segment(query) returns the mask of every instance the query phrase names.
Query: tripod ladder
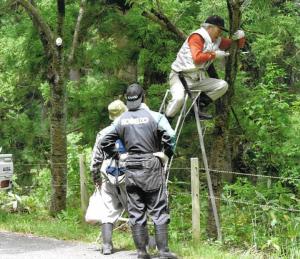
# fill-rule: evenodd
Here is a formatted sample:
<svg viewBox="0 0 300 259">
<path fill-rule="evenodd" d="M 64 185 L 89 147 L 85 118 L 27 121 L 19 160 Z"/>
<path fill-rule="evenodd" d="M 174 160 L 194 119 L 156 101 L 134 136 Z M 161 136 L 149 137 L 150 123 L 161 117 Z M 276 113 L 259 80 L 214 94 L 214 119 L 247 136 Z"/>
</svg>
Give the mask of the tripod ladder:
<svg viewBox="0 0 300 259">
<path fill-rule="evenodd" d="M 175 129 L 176 137 L 176 144 L 178 142 L 186 117 L 193 107 L 193 109 L 196 122 L 199 139 L 200 146 L 201 148 L 202 158 L 205 170 L 209 192 L 210 199 L 216 226 L 217 230 L 218 240 L 222 240 L 219 217 L 218 214 L 210 175 L 205 147 L 204 143 L 204 139 L 205 127 L 203 131 L 202 129 L 201 122 L 199 116 L 199 110 L 196 101 L 202 91 L 196 90 L 187 89 L 187 85 L 184 85 L 187 82 L 182 82 L 186 90 L 184 99 L 184 103 L 182 107 L 176 123 Z M 159 110 L 160 113 L 165 113 L 168 98 L 170 95 L 170 90 L 167 90 L 166 92 Z M 168 184 L 169 173 L 173 160 L 173 155 L 170 160 L 165 165 L 166 179 Z M 192 102 L 189 106 L 188 104 L 188 100 L 189 96 Z"/>
</svg>

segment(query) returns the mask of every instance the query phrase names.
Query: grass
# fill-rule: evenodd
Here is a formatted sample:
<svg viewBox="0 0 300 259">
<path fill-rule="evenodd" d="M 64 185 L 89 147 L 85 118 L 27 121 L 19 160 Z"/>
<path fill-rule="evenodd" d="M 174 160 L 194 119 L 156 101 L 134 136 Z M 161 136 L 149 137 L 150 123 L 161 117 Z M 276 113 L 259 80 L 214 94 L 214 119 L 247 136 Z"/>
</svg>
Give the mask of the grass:
<svg viewBox="0 0 300 259">
<path fill-rule="evenodd" d="M 86 224 L 77 222 L 75 224 L 69 220 L 58 218 L 54 218 L 47 215 L 39 214 L 8 213 L 0 210 L 0 229 L 14 232 L 18 232 L 34 234 L 40 236 L 46 236 L 59 239 L 66 240 L 78 240 L 86 242 L 92 242 L 96 240 L 99 233 L 99 229 L 94 226 L 90 226 Z"/>
<path fill-rule="evenodd" d="M 0 210 L 0 230 L 15 232 L 28 233 L 39 236 L 56 238 L 63 240 L 75 240 L 83 242 L 95 242 L 99 234 L 99 227 L 97 226 L 89 225 L 81 221 L 79 215 L 78 211 L 70 211 L 62 213 L 56 219 L 43 213 L 36 214 L 20 213 L 10 213 Z M 221 245 L 205 243 L 205 242 L 194 243 L 187 241 L 179 242 L 176 240 L 171 240 L 170 245 L 171 250 L 175 252 L 183 258 L 196 259 L 204 258 L 215 259 L 234 259 L 243 258 L 247 259 L 258 258 L 267 258 L 256 254 L 238 251 L 224 251 Z M 128 226 L 123 226 L 115 231 L 113 235 L 113 241 L 117 249 L 134 250 L 134 246 Z"/>
</svg>

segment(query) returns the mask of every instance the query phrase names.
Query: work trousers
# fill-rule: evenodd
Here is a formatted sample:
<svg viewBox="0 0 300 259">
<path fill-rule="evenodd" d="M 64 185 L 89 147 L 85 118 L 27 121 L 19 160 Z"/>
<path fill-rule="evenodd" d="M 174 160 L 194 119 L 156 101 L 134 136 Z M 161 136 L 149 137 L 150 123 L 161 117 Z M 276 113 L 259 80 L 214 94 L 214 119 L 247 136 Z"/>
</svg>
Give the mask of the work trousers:
<svg viewBox="0 0 300 259">
<path fill-rule="evenodd" d="M 210 78 L 206 78 L 205 71 L 196 71 L 198 72 L 185 73 L 184 77 L 190 90 L 197 90 L 203 92 L 214 101 L 224 95 L 228 88 L 227 82 L 221 79 Z M 165 115 L 168 117 L 174 117 L 179 110 L 182 106 L 184 102 L 185 90 L 179 78 L 179 74 L 172 70 L 169 77 L 170 90 L 172 98 L 168 104 Z M 192 91 L 193 95 L 197 95 L 197 92 Z"/>
<path fill-rule="evenodd" d="M 145 225 L 147 222 L 147 215 L 149 215 L 155 225 L 159 225 L 169 223 L 170 218 L 169 215 L 167 194 L 165 177 L 161 161 L 156 157 L 152 155 L 148 156 L 140 155 L 130 156 L 126 159 L 126 177 L 125 179 L 128 201 L 129 224 L 132 226 L 137 224 L 140 225 Z"/>
<path fill-rule="evenodd" d="M 101 186 L 101 188 L 100 193 L 102 198 L 103 206 L 101 206 L 101 211 L 102 217 L 101 221 L 104 225 L 104 223 L 109 223 L 114 224 L 126 209 L 127 207 L 127 199 L 125 183 L 124 182 L 118 185 L 118 186 L 111 184 L 108 180 L 104 180 Z"/>
</svg>

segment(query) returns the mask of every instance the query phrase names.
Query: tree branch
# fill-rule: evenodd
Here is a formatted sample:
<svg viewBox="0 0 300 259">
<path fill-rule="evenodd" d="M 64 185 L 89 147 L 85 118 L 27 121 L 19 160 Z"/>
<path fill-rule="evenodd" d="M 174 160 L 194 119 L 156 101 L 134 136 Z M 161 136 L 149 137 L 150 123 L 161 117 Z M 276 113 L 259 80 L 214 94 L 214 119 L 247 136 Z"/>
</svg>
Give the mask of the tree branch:
<svg viewBox="0 0 300 259">
<path fill-rule="evenodd" d="M 16 0 L 16 2 L 20 4 L 26 11 L 38 27 L 40 31 L 44 34 L 47 40 L 49 45 L 50 45 L 50 49 L 52 49 L 51 44 L 52 41 L 53 43 L 53 34 L 49 26 L 44 20 L 36 8 L 29 2 L 25 0 Z"/>
<path fill-rule="evenodd" d="M 142 14 L 142 15 L 156 23 L 158 23 L 161 27 L 166 28 L 166 26 L 164 22 L 160 20 L 154 15 L 151 13 L 147 11 L 143 11 Z"/>
<path fill-rule="evenodd" d="M 86 0 L 81 0 L 81 2 L 79 12 L 77 19 L 77 22 L 75 28 L 75 32 L 74 30 L 72 45 L 70 53 L 68 59 L 69 64 L 72 65 L 74 61 L 75 51 L 78 45 L 79 39 L 79 34 L 81 26 L 81 22 L 85 12 L 86 2 Z"/>
<path fill-rule="evenodd" d="M 163 14 L 163 13 L 156 10 L 152 8 L 151 11 L 151 12 L 158 20 L 162 22 L 167 29 L 172 32 L 180 38 L 180 39 L 185 40 L 187 35 L 176 27 L 169 19 L 168 17 Z"/>
</svg>

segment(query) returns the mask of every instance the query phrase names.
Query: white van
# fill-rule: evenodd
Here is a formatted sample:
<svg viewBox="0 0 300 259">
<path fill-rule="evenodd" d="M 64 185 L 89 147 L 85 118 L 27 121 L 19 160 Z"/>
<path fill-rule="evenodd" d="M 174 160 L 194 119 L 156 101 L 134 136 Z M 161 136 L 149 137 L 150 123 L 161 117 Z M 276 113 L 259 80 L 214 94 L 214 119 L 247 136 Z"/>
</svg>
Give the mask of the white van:
<svg viewBox="0 0 300 259">
<path fill-rule="evenodd" d="M 13 167 L 12 154 L 0 154 L 0 190 L 12 189 L 12 185 Z"/>
</svg>

